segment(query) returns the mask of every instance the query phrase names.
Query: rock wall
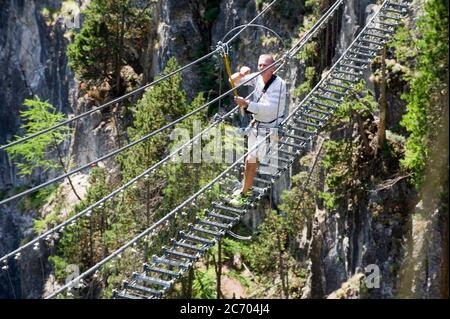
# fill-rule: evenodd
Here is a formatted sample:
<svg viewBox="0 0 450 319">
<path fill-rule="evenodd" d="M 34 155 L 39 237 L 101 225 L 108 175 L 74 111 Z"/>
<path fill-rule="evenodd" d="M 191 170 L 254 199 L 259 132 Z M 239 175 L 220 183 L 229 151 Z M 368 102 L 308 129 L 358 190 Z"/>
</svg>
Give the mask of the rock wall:
<svg viewBox="0 0 450 319">
<path fill-rule="evenodd" d="M 74 101 L 70 91 L 74 84 L 73 76 L 67 66 L 66 49 L 67 41 L 64 37 L 65 27 L 62 21 L 49 27 L 41 13 L 42 8 L 57 8 L 61 5 L 61 1 L 39 1 L 1 0 L 0 5 L 2 9 L 0 15 L 0 64 L 2 71 L 0 75 L 0 114 L 0 144 L 4 144 L 16 134 L 21 134 L 18 130 L 20 125 L 19 112 L 22 108 L 23 99 L 38 95 L 44 100 L 48 100 L 60 111 L 68 113 L 73 111 Z M 9 162 L 5 153 L 0 151 L 0 189 L 4 189 L 21 183 L 23 180 L 18 179 L 16 170 Z"/>
<path fill-rule="evenodd" d="M 64 36 L 65 26 L 62 20 L 49 25 L 40 11 L 45 8 L 55 10 L 61 6 L 61 1 L 44 1 L 0 0 L 0 67 L 2 71 L 0 75 L 0 144 L 5 144 L 15 135 L 22 135 L 18 130 L 20 124 L 19 111 L 23 109 L 22 104 L 24 99 L 37 95 L 53 104 L 57 110 L 66 113 L 71 113 L 74 108 L 74 95 L 70 93 L 75 84 L 72 73 L 67 67 L 66 49 L 67 41 Z M 23 215 L 13 205 L 0 208 L 0 256 L 18 246 L 20 240 L 32 225 L 33 211 Z M 4 151 L 0 151 L 0 190 L 4 190 L 30 182 L 17 176 L 17 172 Z M 0 297 L 14 297 L 10 285 L 14 285 L 16 298 L 22 296 L 17 268 L 11 267 L 9 271 L 10 280 L 6 278 L 6 274 L 2 271 L 0 282 Z M 44 176 L 32 176 L 37 181 Z"/>
<path fill-rule="evenodd" d="M 399 290 L 400 266 L 405 256 L 403 237 L 413 238 L 419 234 L 416 224 L 407 216 L 413 195 L 405 180 L 377 185 L 368 191 L 366 201 L 348 211 L 327 212 L 318 204 L 314 218 L 305 229 L 302 242 L 298 246 L 297 260 L 310 264 L 308 283 L 303 292 L 305 298 L 341 297 L 340 287 L 345 283 L 358 281 L 366 266 L 371 264 L 379 266 L 381 275 L 380 288 L 369 290 L 367 297 L 393 298 Z M 54 104 L 59 111 L 78 114 L 94 106 L 85 96 L 80 96 L 71 71 L 67 68 L 65 26 L 61 21 L 48 26 L 40 11 L 45 7 L 55 9 L 61 6 L 62 1 L 0 0 L 0 65 L 3 71 L 0 75 L 0 145 L 18 133 L 20 108 L 23 100 L 36 94 Z M 212 22 L 205 19 L 206 0 L 167 0 L 156 3 L 152 22 L 154 26 L 140 55 L 143 83 L 149 82 L 162 71 L 171 56 L 176 56 L 181 65 L 191 62 L 214 47 L 223 37 L 226 31 L 250 21 L 258 13 L 255 1 L 239 0 L 221 0 L 217 18 Z M 103 112 L 97 112 L 77 123 L 75 133 L 70 148 L 75 166 L 86 163 L 117 147 L 117 127 L 110 116 L 106 121 Z M 5 272 L 0 274 L 0 298 L 27 297 L 41 297 L 49 264 L 39 265 L 46 256 L 30 253 L 30 264 L 10 269 L 11 284 Z M 332 63 L 342 53 L 373 11 L 375 0 L 347 1 L 340 13 L 340 31 L 334 38 Z M 264 33 L 259 28 L 251 28 L 229 47 L 233 70 L 244 64 L 256 69 L 258 55 L 267 51 L 279 51 L 280 45 L 265 48 L 261 43 Z M 0 210 L 0 256 L 16 247 L 32 225 L 31 215 L 23 216 L 12 206 Z M 256 22 L 272 28 L 284 38 L 295 37 L 304 13 L 304 1 L 292 1 L 296 6 L 294 11 L 285 6 L 279 9 L 277 14 L 269 13 Z M 280 203 L 280 193 L 290 185 L 290 174 L 286 174 L 274 187 L 272 197 L 246 216 L 243 221 L 254 229 L 262 222 L 267 211 L 273 208 L 273 203 Z M 0 190 L 23 183 L 4 152 L 0 152 Z M 290 92 L 303 81 L 305 65 L 295 61 L 280 74 L 287 81 Z M 197 66 L 183 72 L 183 85 L 191 99 L 200 86 L 201 69 Z M 437 295 L 435 288 L 429 289 L 430 276 L 421 277 L 425 272 L 426 264 L 416 270 L 415 281 L 419 297 L 432 297 Z M 430 228 L 438 238 L 448 238 L 448 219 L 439 218 L 434 214 Z M 436 241 L 417 244 L 410 252 L 436 248 Z M 44 276 L 34 276 L 44 269 Z M 378 207 L 375 214 L 371 207 Z"/>
</svg>

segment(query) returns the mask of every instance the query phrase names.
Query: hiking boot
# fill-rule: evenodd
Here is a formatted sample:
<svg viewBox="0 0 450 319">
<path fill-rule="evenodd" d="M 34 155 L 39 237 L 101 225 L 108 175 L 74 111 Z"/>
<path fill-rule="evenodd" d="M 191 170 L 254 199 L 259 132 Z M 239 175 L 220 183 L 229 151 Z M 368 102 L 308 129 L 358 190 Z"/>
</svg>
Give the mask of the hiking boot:
<svg viewBox="0 0 450 319">
<path fill-rule="evenodd" d="M 234 192 L 232 196 L 233 196 L 229 203 L 230 205 L 236 208 L 241 207 L 247 204 L 250 197 L 251 192 L 249 191 L 248 190 L 245 194 L 240 190 L 238 190 Z"/>
</svg>

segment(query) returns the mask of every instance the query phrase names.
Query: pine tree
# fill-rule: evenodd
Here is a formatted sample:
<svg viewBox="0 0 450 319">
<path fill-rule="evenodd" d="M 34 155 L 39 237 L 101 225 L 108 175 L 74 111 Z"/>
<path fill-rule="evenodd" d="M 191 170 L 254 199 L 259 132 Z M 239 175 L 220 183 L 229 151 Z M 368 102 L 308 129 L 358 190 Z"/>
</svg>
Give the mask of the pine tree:
<svg viewBox="0 0 450 319">
<path fill-rule="evenodd" d="M 133 110 L 133 126 L 128 129 L 129 140 L 134 141 L 162 127 L 169 122 L 179 117 L 186 112 L 186 100 L 185 93 L 181 86 L 181 74 L 176 74 L 148 90 Z M 135 190 L 128 192 L 125 200 L 126 204 L 123 208 L 122 214 L 127 214 L 133 217 L 137 225 L 144 229 L 151 225 L 161 214 L 168 212 L 161 207 L 163 196 L 162 189 L 167 178 L 166 174 L 161 167 L 157 172 L 151 174 L 144 180 L 139 181 Z M 166 130 L 138 144 L 118 157 L 120 164 L 122 177 L 126 181 L 141 173 L 162 158 L 169 144 L 169 138 L 170 130 Z M 162 75 L 169 74 L 180 67 L 175 58 L 170 58 Z"/>
<path fill-rule="evenodd" d="M 79 34 L 76 35 L 73 43 L 69 45 L 68 49 L 69 65 L 75 72 L 79 76 L 85 79 L 95 79 L 104 78 L 109 80 L 113 80 L 113 86 L 117 94 L 121 92 L 121 84 L 120 73 L 122 66 L 132 63 L 125 56 L 127 42 L 137 46 L 140 51 L 140 46 L 145 34 L 149 32 L 151 9 L 150 11 L 151 0 L 144 7 L 139 5 L 137 1 L 129 0 L 118 1 L 112 0 L 92 0 L 85 12 L 85 17 L 84 24 Z"/>
<path fill-rule="evenodd" d="M 67 164 L 64 163 L 63 155 L 60 149 L 60 145 L 70 134 L 70 129 L 66 126 L 60 126 L 59 128 L 14 145 L 6 150 L 13 160 L 17 160 L 16 164 L 20 171 L 20 175 L 29 176 L 38 168 L 45 172 L 51 169 L 61 169 L 67 174 Z M 26 132 L 25 137 L 29 136 L 55 125 L 65 120 L 66 116 L 60 112 L 56 112 L 56 108 L 47 101 L 42 101 L 36 96 L 34 100 L 26 99 L 23 104 L 30 109 L 20 112 L 22 122 L 21 129 Z M 70 176 L 67 176 L 69 183 L 75 195 L 81 200 L 75 189 Z M 54 158 L 49 154 L 51 151 L 56 152 L 57 158 Z M 16 135 L 15 139 L 21 139 L 22 137 Z"/>
</svg>

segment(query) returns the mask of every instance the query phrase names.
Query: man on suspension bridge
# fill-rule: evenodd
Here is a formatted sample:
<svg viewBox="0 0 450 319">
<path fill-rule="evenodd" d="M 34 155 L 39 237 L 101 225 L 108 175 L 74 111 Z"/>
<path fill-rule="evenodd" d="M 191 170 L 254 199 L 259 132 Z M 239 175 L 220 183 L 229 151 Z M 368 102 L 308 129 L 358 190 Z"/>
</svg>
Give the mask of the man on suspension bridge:
<svg viewBox="0 0 450 319">
<path fill-rule="evenodd" d="M 248 129 L 248 150 L 252 149 L 257 143 L 264 139 L 272 129 L 271 142 L 276 141 L 276 126 L 281 123 L 284 116 L 286 100 L 286 85 L 284 80 L 274 74 L 275 68 L 275 64 L 258 76 L 246 83 L 245 85 L 250 85 L 255 88 L 252 100 L 246 99 L 240 96 L 235 96 L 234 101 L 248 113 L 251 113 L 253 118 Z M 256 149 L 249 153 L 245 161 L 244 178 L 242 187 L 234 192 L 230 204 L 235 207 L 240 207 L 246 204 L 250 195 L 259 162 L 264 159 L 269 146 L 267 141 L 261 143 Z M 231 80 L 236 86 L 254 76 L 249 67 L 243 66 L 239 71 L 231 76 Z M 272 55 L 268 54 L 264 54 L 259 57 L 258 64 L 258 69 L 260 72 L 275 62 Z"/>
</svg>

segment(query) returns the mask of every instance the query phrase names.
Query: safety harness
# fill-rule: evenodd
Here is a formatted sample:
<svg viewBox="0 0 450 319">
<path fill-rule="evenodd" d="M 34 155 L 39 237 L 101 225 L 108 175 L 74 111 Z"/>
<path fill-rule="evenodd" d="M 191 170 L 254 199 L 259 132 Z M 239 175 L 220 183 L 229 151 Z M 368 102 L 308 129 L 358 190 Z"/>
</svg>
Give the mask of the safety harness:
<svg viewBox="0 0 450 319">
<path fill-rule="evenodd" d="M 267 91 L 271 84 L 276 80 L 277 77 L 274 73 L 269 80 L 270 81 L 266 82 L 261 94 L 256 101 L 256 103 L 258 103 L 262 97 Z M 282 116 L 277 117 L 273 120 L 269 122 L 260 121 L 255 119 L 254 119 L 251 121 L 250 126 L 253 127 L 256 123 L 256 128 L 258 128 L 260 123 L 267 124 L 271 124 L 275 122 L 279 119 L 284 117 L 284 113 Z M 249 111 L 246 108 L 245 112 L 248 114 L 253 114 L 253 113 Z M 277 114 L 278 116 L 278 112 L 277 110 Z"/>
</svg>

